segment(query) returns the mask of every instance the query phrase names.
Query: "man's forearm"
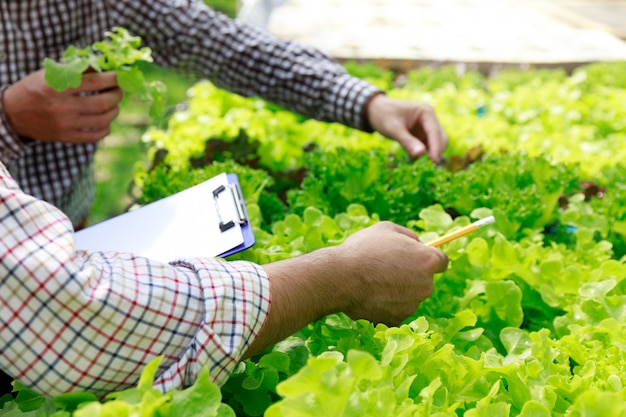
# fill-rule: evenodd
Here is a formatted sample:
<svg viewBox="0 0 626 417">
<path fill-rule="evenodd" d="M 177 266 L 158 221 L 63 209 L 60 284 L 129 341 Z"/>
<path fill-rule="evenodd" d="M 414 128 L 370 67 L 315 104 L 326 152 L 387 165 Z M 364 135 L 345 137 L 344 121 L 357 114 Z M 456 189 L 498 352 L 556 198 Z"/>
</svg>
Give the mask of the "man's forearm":
<svg viewBox="0 0 626 417">
<path fill-rule="evenodd" d="M 444 252 L 422 244 L 412 230 L 384 221 L 359 231 L 348 237 L 342 244 L 317 250 L 307 254 L 263 266 L 271 281 L 272 295 L 272 305 L 264 327 L 243 357 L 249 357 L 292 334 L 308 324 L 328 314 L 342 312 L 354 319 L 364 319 L 377 323 L 396 325 L 414 312 L 422 301 L 433 291 L 433 273 L 446 271 L 448 259 Z"/>
<path fill-rule="evenodd" d="M 293 334 L 308 324 L 324 316 L 341 310 L 341 295 L 339 291 L 340 285 L 336 286 L 332 284 L 341 278 L 341 262 L 333 248 L 326 248 L 301 256 L 265 265 L 264 268 L 271 280 L 272 296 L 272 304 L 266 322 L 261 331 L 244 355 L 244 359 L 250 357 Z"/>
<path fill-rule="evenodd" d="M 364 129 L 363 108 L 368 98 L 378 89 L 370 84 L 349 75 L 343 66 L 318 49 L 296 42 L 278 39 L 264 32 L 215 12 L 198 0 L 182 4 L 161 0 L 149 2 L 141 2 L 134 0 L 117 0 L 111 3 L 113 23 L 126 27 L 131 33 L 141 36 L 146 45 L 152 48 L 155 61 L 162 65 L 179 67 L 209 79 L 221 88 L 246 96 L 258 96 L 311 118 L 342 123 L 352 127 Z M 142 18 L 127 19 L 129 10 Z"/>
</svg>

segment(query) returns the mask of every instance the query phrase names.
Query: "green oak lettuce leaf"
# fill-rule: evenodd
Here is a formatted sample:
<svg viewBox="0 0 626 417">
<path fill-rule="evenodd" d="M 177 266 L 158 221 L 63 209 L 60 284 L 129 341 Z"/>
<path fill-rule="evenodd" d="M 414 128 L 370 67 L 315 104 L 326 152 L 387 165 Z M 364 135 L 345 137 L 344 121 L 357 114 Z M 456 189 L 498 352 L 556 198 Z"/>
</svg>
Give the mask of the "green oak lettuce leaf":
<svg viewBox="0 0 626 417">
<path fill-rule="evenodd" d="M 45 416 L 60 417 L 69 417 L 69 413 L 57 412 L 52 400 L 34 392 L 16 380 L 12 382 L 12 392 L 16 394 L 15 398 L 8 394 L 0 397 L 0 417 L 41 417 Z"/>
<path fill-rule="evenodd" d="M 162 82 L 156 81 L 147 82 L 141 69 L 136 66 L 119 67 L 116 71 L 117 80 L 120 88 L 127 94 L 135 95 L 142 102 L 151 102 L 149 112 L 150 116 L 155 119 L 161 116 L 165 110 L 165 104 L 167 89 L 166 85 Z"/>
<path fill-rule="evenodd" d="M 118 27 L 113 31 L 109 31 L 105 32 L 105 36 L 110 39 L 106 41 L 95 42 L 92 46 L 94 53 L 99 58 L 98 67 L 103 70 L 114 70 L 126 67 L 131 66 L 140 61 L 151 62 L 153 61 L 150 48 L 145 47 L 141 48 L 141 38 L 137 36 L 132 36 L 126 29 Z"/>
<path fill-rule="evenodd" d="M 168 409 L 164 416 L 179 417 L 235 417 L 235 414 L 231 408 L 225 404 L 221 403 L 222 398 L 220 390 L 218 386 L 211 382 L 208 367 L 203 367 L 200 372 L 196 380 L 192 386 L 183 390 L 171 389 L 167 394 L 171 395 L 171 403 L 164 408 Z"/>
<path fill-rule="evenodd" d="M 55 404 L 70 410 L 74 410 L 71 417 L 116 417 L 120 416 L 163 417 L 235 417 L 231 408 L 221 402 L 221 394 L 219 388 L 211 382 L 208 369 L 203 367 L 193 385 L 183 390 L 171 389 L 165 393 L 153 388 L 154 381 L 162 357 L 158 357 L 145 366 L 136 387 L 108 394 L 103 401 L 94 401 L 90 396 L 79 393 L 63 394 L 55 398 Z M 57 417 L 63 417 L 70 414 L 61 414 Z M 81 398 L 87 402 L 80 403 Z"/>
<path fill-rule="evenodd" d="M 283 399 L 269 407 L 265 414 L 266 417 L 290 416 L 331 417 L 354 417 L 369 416 L 374 417 L 401 416 L 405 408 L 416 409 L 412 401 L 407 401 L 396 393 L 388 367 L 384 367 L 369 353 L 356 350 L 350 350 L 344 362 L 344 356 L 337 352 L 327 352 L 315 357 L 310 358 L 308 364 L 295 375 L 278 385 L 277 389 Z"/>
<path fill-rule="evenodd" d="M 618 417 L 622 417 L 626 416 L 626 389 L 619 392 L 607 392 L 596 389 L 592 389 L 581 394 L 576 400 L 574 404 L 569 411 L 568 417 L 603 417 L 607 416 Z"/>
<path fill-rule="evenodd" d="M 127 93 L 135 95 L 142 101 L 146 102 L 151 101 L 150 115 L 155 120 L 164 114 L 166 88 L 164 83 L 156 81 L 147 82 L 142 71 L 136 64 L 140 62 L 153 62 L 150 48 L 140 47 L 141 37 L 131 36 L 126 29 L 118 27 L 113 31 L 104 32 L 108 40 L 96 42 L 90 46 L 83 48 L 78 48 L 72 45 L 67 48 L 59 62 L 49 58 L 44 58 L 45 79 L 52 89 L 63 92 L 69 88 L 76 88 L 80 86 L 84 72 L 90 69 L 97 72 L 108 71 L 116 71 L 119 86 Z"/>
<path fill-rule="evenodd" d="M 68 62 L 57 63 L 57 62 L 50 58 L 45 58 L 44 61 L 45 75 L 45 79 L 49 86 L 56 91 L 64 91 L 70 88 L 75 88 L 79 87 L 82 81 L 82 76 L 89 66 L 88 60 L 79 58 Z"/>
</svg>

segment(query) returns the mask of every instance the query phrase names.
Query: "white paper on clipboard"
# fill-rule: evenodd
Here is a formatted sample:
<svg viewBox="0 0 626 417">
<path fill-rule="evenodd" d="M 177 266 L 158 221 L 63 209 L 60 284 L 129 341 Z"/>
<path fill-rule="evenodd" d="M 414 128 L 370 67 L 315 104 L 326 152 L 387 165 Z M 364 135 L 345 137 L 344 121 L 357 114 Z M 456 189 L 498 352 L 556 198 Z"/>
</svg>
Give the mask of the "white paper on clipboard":
<svg viewBox="0 0 626 417">
<path fill-rule="evenodd" d="M 75 235 L 76 248 L 91 251 L 123 251 L 165 262 L 182 258 L 223 256 L 247 248 L 254 243 L 244 232 L 251 232 L 243 200 L 238 208 L 238 201 L 230 194 L 231 187 L 239 187 L 235 174 L 224 173 L 188 189 L 79 231 Z M 240 221 L 242 207 L 245 215 L 245 221 Z"/>
</svg>

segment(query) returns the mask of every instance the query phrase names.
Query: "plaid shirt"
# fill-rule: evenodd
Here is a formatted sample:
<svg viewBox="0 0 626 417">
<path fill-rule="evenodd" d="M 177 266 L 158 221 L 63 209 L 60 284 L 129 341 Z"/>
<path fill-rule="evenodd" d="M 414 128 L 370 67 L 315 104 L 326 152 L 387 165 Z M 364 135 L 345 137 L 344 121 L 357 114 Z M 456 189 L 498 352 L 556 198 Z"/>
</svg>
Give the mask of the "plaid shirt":
<svg viewBox="0 0 626 417">
<path fill-rule="evenodd" d="M 45 56 L 58 59 L 69 44 L 83 47 L 103 39 L 105 31 L 120 26 L 141 37 L 144 45 L 152 48 L 155 62 L 165 66 L 176 67 L 211 80 L 218 86 L 246 96 L 257 95 L 311 118 L 342 123 L 360 129 L 367 129 L 364 113 L 366 101 L 377 91 L 375 87 L 348 75 L 341 66 L 319 51 L 293 42 L 277 40 L 252 27 L 243 25 L 211 10 L 200 0 L 0 0 L 0 100 L 2 91 L 25 76 L 40 69 Z M 91 162 L 97 146 L 34 142 L 17 137 L 8 122 L 0 105 L 0 156 L 25 192 L 50 202 L 65 211 L 76 225 L 87 213 L 93 201 L 94 188 Z"/>
<path fill-rule="evenodd" d="M 136 385 L 139 376 L 146 364 L 158 356 L 163 356 L 155 387 L 165 390 L 175 387 L 180 388 L 193 382 L 202 366 L 209 365 L 213 381 L 222 385 L 265 322 L 270 304 L 269 280 L 262 268 L 247 262 L 226 262 L 215 259 L 184 259 L 165 264 L 123 253 L 88 253 L 74 250 L 73 228 L 67 217 L 55 207 L 24 193 L 0 162 L 0 369 L 38 392 L 51 396 L 74 390 L 86 390 L 100 395 Z"/>
</svg>

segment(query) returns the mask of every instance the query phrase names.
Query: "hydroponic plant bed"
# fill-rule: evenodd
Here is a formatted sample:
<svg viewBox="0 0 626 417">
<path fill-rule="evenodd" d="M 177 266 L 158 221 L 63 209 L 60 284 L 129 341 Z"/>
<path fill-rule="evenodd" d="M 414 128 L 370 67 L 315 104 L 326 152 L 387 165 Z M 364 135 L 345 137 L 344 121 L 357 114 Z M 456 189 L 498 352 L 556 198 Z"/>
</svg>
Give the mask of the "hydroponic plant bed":
<svg viewBox="0 0 626 417">
<path fill-rule="evenodd" d="M 221 390 L 211 384 L 205 373 L 194 387 L 161 395 L 150 390 L 156 364 L 149 366 L 138 387 L 106 402 L 96 401 L 87 394 L 57 397 L 55 404 L 38 397 L 3 404 L 9 415 L 26 415 L 18 409 L 46 410 L 58 416 L 74 416 L 148 415 L 333 416 L 626 416 L 626 169 L 623 165 L 626 149 L 626 63 L 589 64 L 570 73 L 559 70 L 504 71 L 489 77 L 471 71 L 459 72 L 457 67 L 423 68 L 399 76 L 374 66 L 347 63 L 348 70 L 379 85 L 392 96 L 431 102 L 451 139 L 444 165 L 435 165 L 424 157 L 411 162 L 394 142 L 338 125 L 308 120 L 256 99 L 238 97 L 203 81 L 191 88 L 186 109 L 174 113 L 165 129 L 150 128 L 143 137 L 151 146 L 153 166 L 137 171 L 136 180 L 143 192 L 141 203 L 152 202 L 224 171 L 238 173 L 257 239 L 256 246 L 231 258 L 264 263 L 294 256 L 343 241 L 350 233 L 381 220 L 391 220 L 413 229 L 426 241 L 492 213 L 497 224 L 443 246 L 451 261 L 449 270 L 436 277 L 435 291 L 403 325 L 390 328 L 337 315 L 327 316 L 240 366 Z"/>
</svg>

